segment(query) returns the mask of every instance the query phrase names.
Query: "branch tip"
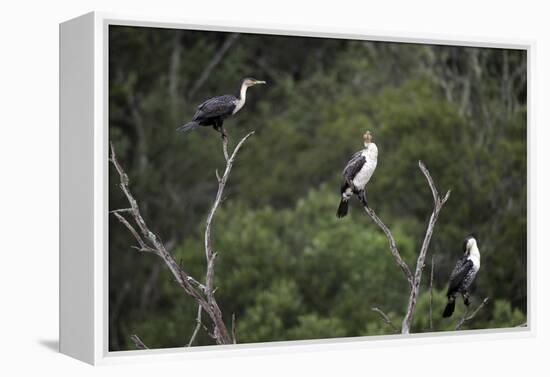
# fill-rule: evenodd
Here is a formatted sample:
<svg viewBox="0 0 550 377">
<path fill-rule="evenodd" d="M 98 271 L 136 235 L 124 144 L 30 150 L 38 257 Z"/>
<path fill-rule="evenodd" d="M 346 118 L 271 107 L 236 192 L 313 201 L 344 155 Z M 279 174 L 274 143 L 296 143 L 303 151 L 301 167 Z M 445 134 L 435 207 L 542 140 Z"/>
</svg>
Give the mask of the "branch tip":
<svg viewBox="0 0 550 377">
<path fill-rule="evenodd" d="M 134 344 L 136 348 L 140 350 L 144 350 L 149 349 L 143 342 L 136 334 L 134 334 L 130 336 L 130 338 Z"/>
</svg>

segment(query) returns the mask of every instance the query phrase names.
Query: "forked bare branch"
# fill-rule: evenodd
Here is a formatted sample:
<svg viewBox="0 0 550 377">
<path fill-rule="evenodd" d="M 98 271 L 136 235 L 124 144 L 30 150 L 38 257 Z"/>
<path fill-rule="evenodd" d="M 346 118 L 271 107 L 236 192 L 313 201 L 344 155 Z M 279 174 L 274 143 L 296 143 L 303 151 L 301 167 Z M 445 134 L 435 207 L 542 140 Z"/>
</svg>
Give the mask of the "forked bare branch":
<svg viewBox="0 0 550 377">
<path fill-rule="evenodd" d="M 419 167 L 426 179 L 431 190 L 434 202 L 434 208 L 431 215 L 424 238 L 420 252 L 417 259 L 416 267 L 414 277 L 408 265 L 403 260 L 397 248 L 392 234 L 388 227 L 384 224 L 372 209 L 368 207 L 363 207 L 371 218 L 382 230 L 385 234 L 389 242 L 392 255 L 403 272 L 409 284 L 410 288 L 409 298 L 406 313 L 402 323 L 401 333 L 406 334 L 410 333 L 410 327 L 416 306 L 422 274 L 425 264 L 425 260 L 427 252 L 438 216 L 440 211 L 450 195 L 449 190 L 443 198 L 440 197 L 429 171 L 423 163 L 419 161 Z"/>
<path fill-rule="evenodd" d="M 226 159 L 226 167 L 222 176 L 218 181 L 218 190 L 212 207 L 207 217 L 204 239 L 205 245 L 205 253 L 207 265 L 206 280 L 205 288 L 206 298 L 208 302 L 213 308 L 213 314 L 216 318 L 214 331 L 215 337 L 221 337 L 225 340 L 225 344 L 229 344 L 233 342 L 231 335 L 227 331 L 226 326 L 220 327 L 216 324 L 223 323 L 222 314 L 216 302 L 214 295 L 214 284 L 215 262 L 217 254 L 213 251 L 211 239 L 211 233 L 212 223 L 217 210 L 221 203 L 224 190 L 228 179 L 236 156 L 239 151 L 246 140 L 255 133 L 252 131 L 242 138 L 233 151 L 230 157 Z M 223 137 L 223 142 L 224 154 L 227 154 L 227 137 Z"/>
<path fill-rule="evenodd" d="M 407 310 L 402 325 L 402 333 L 407 334 L 410 332 L 410 327 L 417 301 L 422 274 L 425 264 L 425 259 L 432 236 L 440 211 L 450 196 L 450 190 L 446 192 L 445 196 L 441 199 L 432 178 L 428 170 L 421 160 L 419 162 L 419 167 L 426 179 L 432 192 L 434 203 L 434 208 L 429 221 L 421 249 L 417 260 L 413 286 L 410 292 Z"/>
<path fill-rule="evenodd" d="M 218 178 L 218 189 L 214 203 L 208 215 L 205 233 L 205 252 L 207 265 L 206 278 L 206 283 L 202 284 L 186 272 L 183 266 L 177 263 L 173 256 L 169 253 L 158 235 L 151 231 L 141 214 L 138 203 L 129 189 L 129 178 L 117 160 L 115 150 L 112 143 L 110 160 L 119 175 L 120 181 L 119 186 L 128 201 L 130 208 L 119 210 L 111 211 L 123 225 L 127 228 L 138 243 L 139 247 L 134 247 L 138 250 L 150 252 L 160 257 L 164 262 L 184 292 L 195 300 L 199 306 L 197 317 L 197 325 L 189 343 L 192 344 L 202 323 L 201 314 L 203 309 L 211 319 L 214 329 L 209 333 L 215 340 L 217 344 L 233 344 L 235 336 L 230 334 L 223 320 L 223 316 L 214 296 L 215 291 L 214 284 L 214 273 L 216 253 L 212 250 L 211 241 L 211 227 L 214 216 L 222 201 L 223 192 L 237 154 L 243 144 L 255 132 L 249 132 L 237 145 L 229 157 L 227 150 L 227 137 L 223 139 L 223 148 L 226 159 L 226 166 L 223 176 Z M 132 217 L 138 228 L 134 227 L 122 213 L 127 213 Z"/>
</svg>

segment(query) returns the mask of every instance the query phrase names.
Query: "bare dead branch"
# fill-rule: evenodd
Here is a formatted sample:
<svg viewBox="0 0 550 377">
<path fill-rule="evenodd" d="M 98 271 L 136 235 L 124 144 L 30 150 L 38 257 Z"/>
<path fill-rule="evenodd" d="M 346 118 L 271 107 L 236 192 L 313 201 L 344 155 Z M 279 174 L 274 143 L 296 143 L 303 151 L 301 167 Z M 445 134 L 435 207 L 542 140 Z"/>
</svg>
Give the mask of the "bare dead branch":
<svg viewBox="0 0 550 377">
<path fill-rule="evenodd" d="M 205 246 L 205 252 L 207 267 L 205 290 L 207 301 L 213 308 L 213 315 L 218 319 L 214 322 L 215 326 L 214 331 L 215 336 L 220 336 L 226 341 L 226 345 L 233 341 L 225 326 L 221 327 L 216 326 L 220 323 L 223 323 L 221 311 L 219 311 L 214 295 L 214 281 L 215 261 L 217 253 L 213 251 L 211 239 L 211 229 L 213 220 L 217 210 L 221 203 L 224 190 L 236 156 L 245 141 L 254 134 L 254 130 L 242 138 L 233 151 L 230 157 L 226 157 L 226 167 L 221 179 L 218 179 L 218 190 L 213 204 L 207 218 L 204 238 Z M 227 139 L 225 136 L 223 139 L 224 154 L 227 154 Z"/>
<path fill-rule="evenodd" d="M 474 318 L 479 311 L 488 303 L 489 299 L 487 296 L 478 307 L 473 311 L 471 315 L 468 315 L 469 308 L 468 307 L 464 313 L 464 314 L 455 327 L 455 330 L 459 330 L 464 323 Z"/>
<path fill-rule="evenodd" d="M 187 278 L 189 281 L 190 282 L 200 289 L 201 291 L 206 292 L 206 288 L 205 285 L 196 280 L 191 276 L 188 276 Z"/>
<path fill-rule="evenodd" d="M 376 224 L 380 227 L 387 237 L 392 255 L 403 272 L 410 287 L 410 291 L 406 314 L 403 320 L 401 330 L 404 335 L 410 333 L 410 327 L 416 305 L 422 274 L 425 264 L 426 255 L 432 235 L 440 210 L 451 195 L 449 190 L 444 197 L 440 198 L 439 194 L 428 170 L 423 163 L 419 160 L 419 167 L 426 178 L 429 186 L 431 190 L 434 202 L 434 208 L 430 218 L 420 252 L 418 257 L 414 277 L 408 266 L 401 257 L 392 234 L 388 227 L 382 222 L 371 208 L 363 207 L 367 213 Z"/>
<path fill-rule="evenodd" d="M 130 338 L 134 344 L 137 349 L 142 350 L 149 349 L 137 335 L 134 334 L 130 336 Z"/>
<path fill-rule="evenodd" d="M 184 292 L 193 298 L 199 305 L 199 314 L 204 310 L 212 321 L 215 330 L 211 334 L 218 344 L 233 344 L 234 338 L 229 333 L 223 320 L 223 316 L 214 296 L 215 291 L 214 284 L 214 263 L 216 256 L 212 249 L 210 236 L 211 232 L 211 225 L 215 214 L 222 201 L 223 192 L 237 154 L 245 141 L 255 133 L 253 131 L 248 134 L 237 144 L 230 157 L 226 157 L 226 166 L 223 176 L 218 179 L 218 189 L 214 203 L 208 215 L 205 233 L 205 251 L 207 264 L 206 283 L 203 285 L 185 271 L 184 267 L 177 263 L 173 256 L 169 253 L 158 235 L 152 232 L 141 215 L 138 203 L 129 189 L 129 178 L 117 160 L 114 148 L 111 143 L 111 162 L 119 174 L 120 182 L 119 186 L 130 204 L 130 208 L 112 211 L 117 218 L 130 232 L 139 244 L 138 250 L 152 252 L 161 258 L 167 266 Z M 120 213 L 130 213 L 138 227 L 137 229 Z M 226 155 L 227 152 L 227 138 L 224 138 L 223 148 Z M 195 333 L 190 342 L 190 345 L 196 335 Z"/>
<path fill-rule="evenodd" d="M 196 321 L 197 322 L 195 328 L 189 341 L 187 345 L 187 347 L 191 347 L 198 333 L 199 329 L 203 326 L 201 317 L 202 315 L 202 307 L 199 305 L 198 307 Z"/>
<path fill-rule="evenodd" d="M 412 288 L 413 282 L 413 277 L 410 269 L 404 261 L 401 256 L 397 248 L 396 243 L 391 232 L 388 227 L 384 224 L 376 214 L 374 210 L 368 207 L 363 207 L 367 213 L 371 218 L 382 230 L 385 234 L 389 242 L 390 250 L 396 262 L 404 273 L 407 280 Z"/>
<path fill-rule="evenodd" d="M 131 207 L 131 213 L 141 233 L 141 237 L 136 230 L 132 231 L 133 226 L 128 227 L 129 222 L 117 212 L 113 213 L 131 232 L 141 246 L 144 245 L 148 248 L 152 249 L 154 253 L 161 257 L 165 262 L 175 277 L 178 282 L 186 292 L 194 297 L 200 297 L 200 295 L 190 283 L 189 275 L 180 267 L 168 252 L 158 236 L 153 233 L 148 227 L 140 212 L 139 207 L 129 188 L 129 178 L 120 165 L 117 160 L 114 148 L 111 143 L 111 161 L 119 174 L 120 180 L 119 186 L 125 195 Z M 144 238 L 148 241 L 150 245 L 145 244 Z M 126 222 L 122 221 L 123 218 Z"/>
<path fill-rule="evenodd" d="M 113 212 L 113 213 L 118 220 L 124 225 L 125 225 L 140 245 L 139 248 L 133 247 L 140 251 L 156 252 L 155 251 L 155 250 L 150 247 L 146 244 L 132 225 L 121 215 L 117 212 Z"/>
<path fill-rule="evenodd" d="M 130 213 L 134 210 L 131 208 L 125 208 L 121 209 L 118 209 L 109 211 L 109 213 L 113 213 L 111 214 L 118 213 Z"/>
<path fill-rule="evenodd" d="M 397 327 L 395 327 L 390 319 L 383 311 L 376 307 L 372 307 L 371 310 L 378 313 L 386 324 L 391 327 L 394 332 L 398 332 L 398 331 Z"/>
<path fill-rule="evenodd" d="M 194 279 L 188 275 L 182 267 L 177 263 L 169 252 L 168 252 L 158 236 L 149 229 L 145 221 L 141 215 L 139 207 L 134 197 L 129 188 L 129 178 L 118 162 L 113 145 L 111 143 L 111 156 L 110 160 L 119 174 L 120 180 L 119 186 L 125 195 L 131 207 L 131 213 L 138 228 L 141 234 L 129 224 L 129 222 L 117 212 L 113 213 L 131 232 L 141 246 L 152 250 L 152 252 L 161 257 L 185 292 L 203 305 L 207 307 L 207 303 L 200 293 L 191 283 Z M 147 240 L 148 244 L 144 242 Z"/>
<path fill-rule="evenodd" d="M 434 208 L 431 215 L 416 265 L 416 269 L 412 287 L 410 292 L 407 310 L 402 325 L 402 333 L 407 335 L 410 331 L 410 327 L 416 306 L 422 274 L 425 264 L 425 260 L 428 249 L 437 219 L 440 211 L 450 196 L 450 191 L 448 191 L 443 198 L 440 197 L 432 178 L 426 166 L 420 160 L 418 163 L 420 169 L 424 175 L 432 192 L 434 203 Z"/>
</svg>

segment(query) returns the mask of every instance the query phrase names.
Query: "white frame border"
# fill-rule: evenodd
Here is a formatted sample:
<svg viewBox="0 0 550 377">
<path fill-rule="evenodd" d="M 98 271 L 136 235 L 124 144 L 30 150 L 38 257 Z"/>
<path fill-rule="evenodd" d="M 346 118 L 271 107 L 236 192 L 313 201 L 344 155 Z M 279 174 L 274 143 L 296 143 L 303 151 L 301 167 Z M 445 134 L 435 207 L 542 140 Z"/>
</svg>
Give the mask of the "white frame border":
<svg viewBox="0 0 550 377">
<path fill-rule="evenodd" d="M 171 360 L 200 359 L 214 357 L 225 357 L 334 350 L 364 349 L 372 347 L 405 346 L 440 343 L 480 341 L 532 337 L 536 336 L 535 303 L 533 299 L 536 293 L 533 284 L 536 280 L 535 271 L 532 267 L 535 261 L 532 238 L 535 219 L 535 210 L 532 206 L 535 192 L 532 177 L 535 151 L 532 102 L 535 40 L 495 39 L 496 38 L 448 36 L 443 34 L 415 33 L 405 33 L 386 31 L 277 24 L 261 25 L 252 22 L 238 23 L 163 17 L 147 17 L 113 13 L 93 12 L 81 17 L 94 17 L 94 138 L 93 142 L 94 220 L 94 264 L 93 268 L 94 318 L 93 360 L 83 360 L 95 364 L 111 364 L 143 362 L 155 360 Z M 527 204 L 528 220 L 527 263 L 528 282 L 527 291 L 527 327 L 415 334 L 360 337 L 297 341 L 244 344 L 221 346 L 210 346 L 132 351 L 108 352 L 108 51 L 108 25 L 118 25 L 212 31 L 253 33 L 395 42 L 452 45 L 479 47 L 521 49 L 527 51 L 528 66 L 527 97 L 527 134 L 528 156 L 527 179 L 528 187 Z M 62 232 L 71 231 L 62 228 Z"/>
</svg>

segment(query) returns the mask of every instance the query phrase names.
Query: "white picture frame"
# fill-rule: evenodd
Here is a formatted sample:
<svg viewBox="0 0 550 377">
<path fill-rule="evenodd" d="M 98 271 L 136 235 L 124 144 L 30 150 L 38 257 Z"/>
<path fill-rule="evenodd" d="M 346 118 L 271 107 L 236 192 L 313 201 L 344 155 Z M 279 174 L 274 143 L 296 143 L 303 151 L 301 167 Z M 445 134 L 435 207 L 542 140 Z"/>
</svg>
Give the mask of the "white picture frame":
<svg viewBox="0 0 550 377">
<path fill-rule="evenodd" d="M 133 351 L 108 352 L 108 177 L 108 25 L 124 25 L 201 30 L 251 32 L 255 33 L 400 42 L 523 49 L 527 51 L 528 67 L 528 117 L 527 121 L 529 160 L 532 162 L 531 87 L 534 42 L 530 41 L 449 38 L 431 35 L 369 32 L 362 30 L 303 28 L 280 25 L 232 24 L 219 25 L 210 23 L 192 24 L 183 20 L 164 18 L 145 18 L 126 15 L 92 12 L 60 24 L 60 340 L 60 352 L 91 364 L 108 364 L 153 359 L 160 360 L 213 357 L 249 354 L 260 354 L 317 350 L 380 347 L 397 342 L 421 344 L 426 343 L 469 341 L 479 339 L 499 339 L 534 336 L 536 327 L 534 315 L 533 291 L 534 271 L 531 267 L 534 259 L 531 249 L 531 227 L 528 228 L 527 270 L 528 274 L 527 299 L 528 327 L 487 330 L 470 330 L 466 332 L 378 336 L 254 344 Z M 528 194 L 528 222 L 532 222 L 531 198 Z M 531 180 L 531 163 L 527 172 L 529 187 Z"/>
</svg>

